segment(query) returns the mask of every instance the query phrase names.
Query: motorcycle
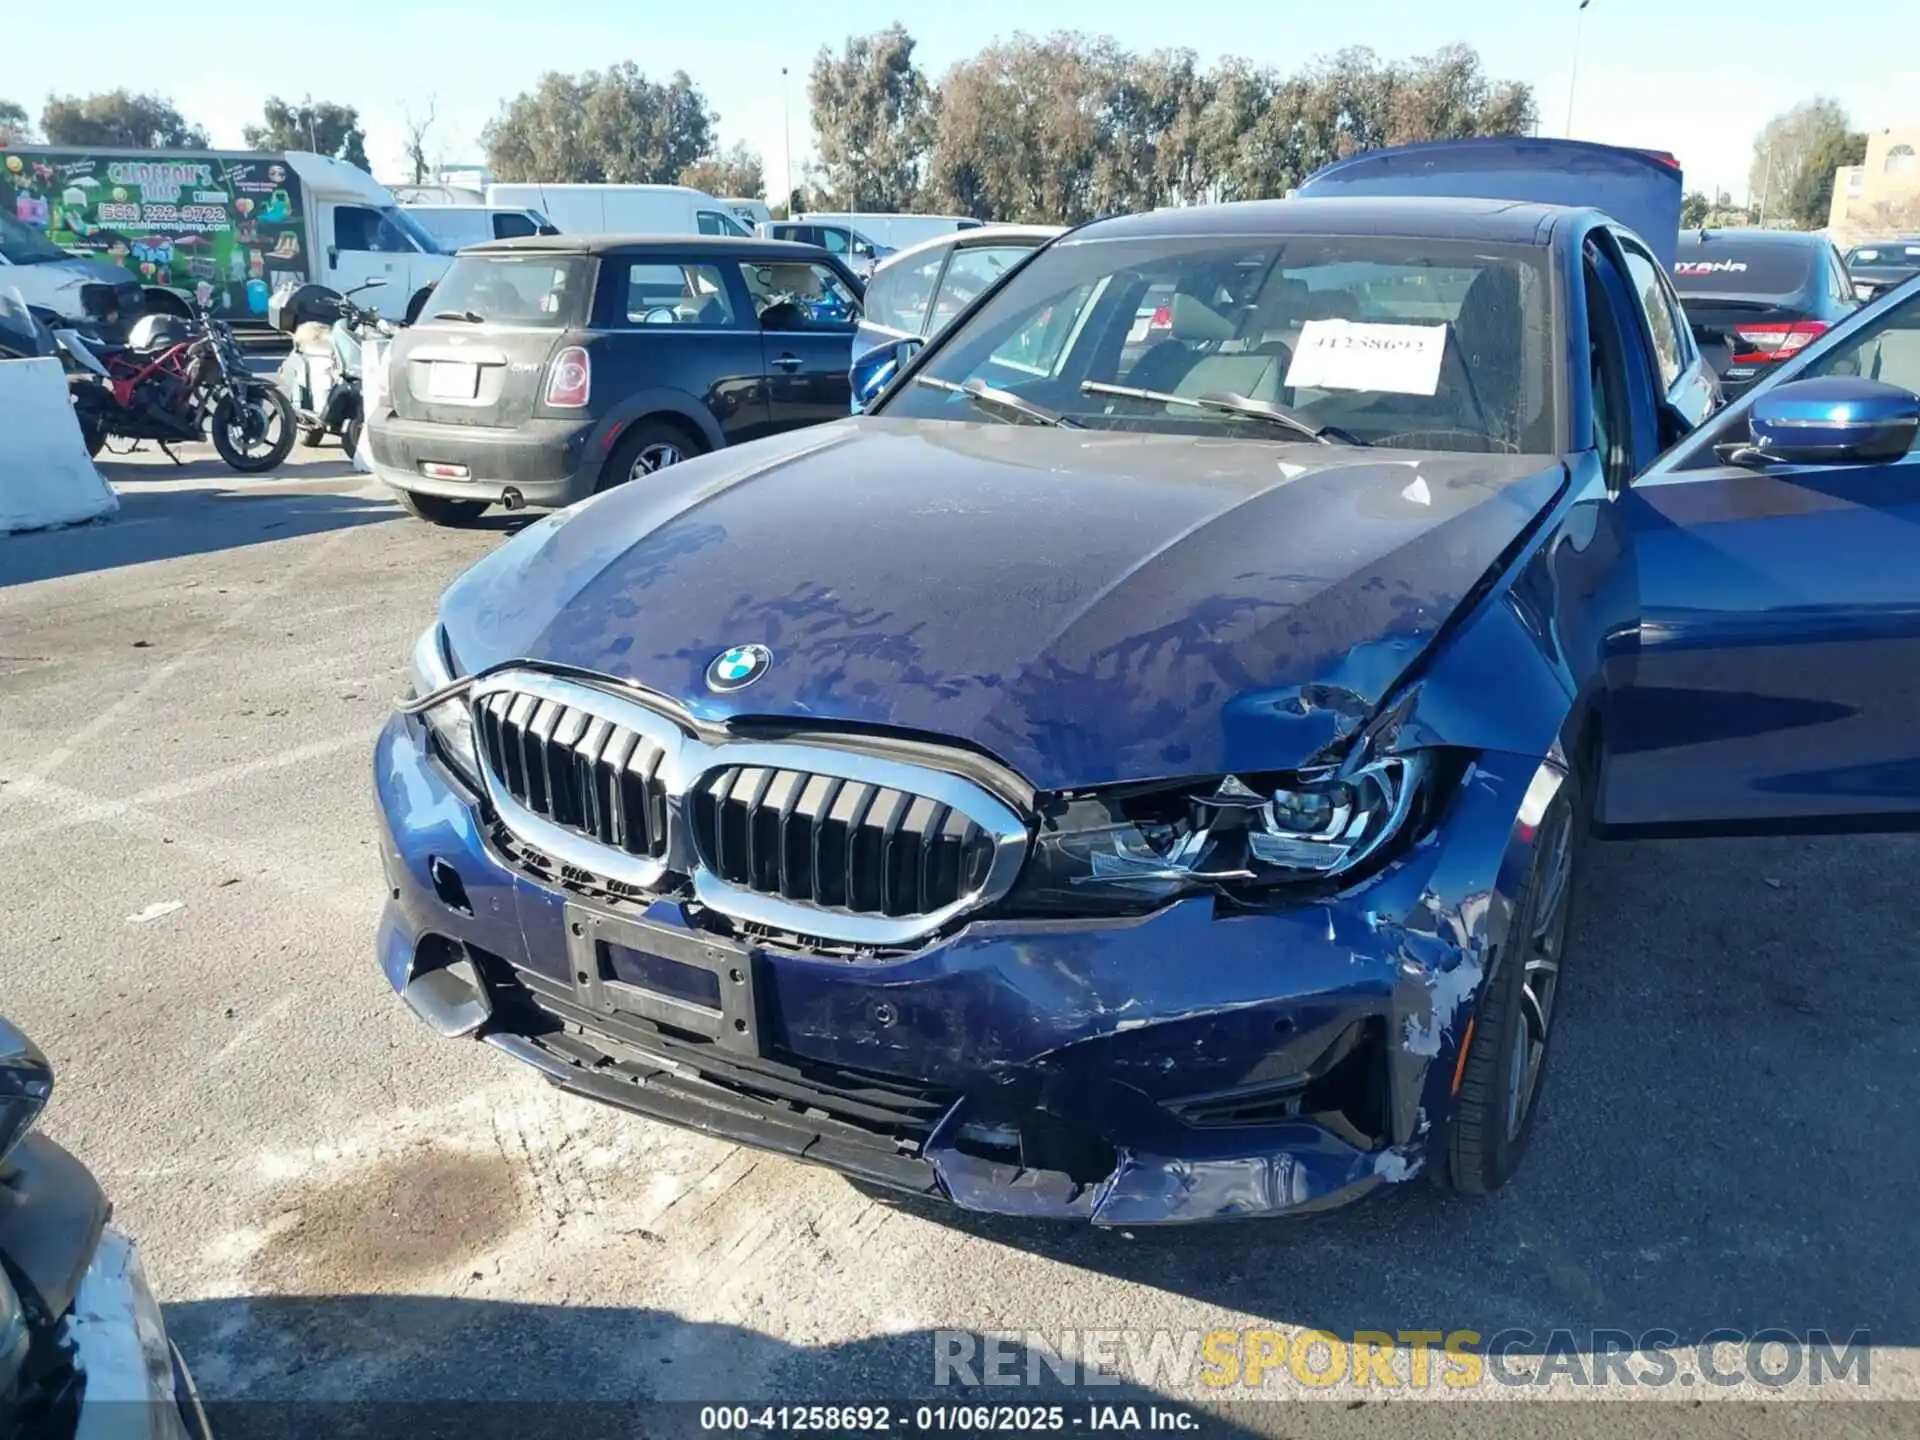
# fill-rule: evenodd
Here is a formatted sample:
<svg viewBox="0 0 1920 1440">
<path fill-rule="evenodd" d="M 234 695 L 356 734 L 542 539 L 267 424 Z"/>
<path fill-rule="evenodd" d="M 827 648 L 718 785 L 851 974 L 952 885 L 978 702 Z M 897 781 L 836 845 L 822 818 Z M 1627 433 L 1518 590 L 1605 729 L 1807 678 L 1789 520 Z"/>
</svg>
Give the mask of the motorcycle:
<svg viewBox="0 0 1920 1440">
<path fill-rule="evenodd" d="M 365 351 L 370 341 L 392 338 L 397 327 L 372 309 L 355 304 L 351 296 L 386 283 L 384 278 L 372 278 L 342 295 L 318 286 L 302 287 L 282 301 L 280 310 L 270 310 L 270 322 L 283 329 L 292 326 L 293 349 L 278 370 L 276 384 L 294 411 L 302 445 L 318 446 L 329 433 L 338 433 L 349 456 L 356 451 L 365 421 L 363 390 Z"/>
<path fill-rule="evenodd" d="M 152 312 L 134 321 L 123 345 L 69 327 L 54 332 L 79 373 L 70 374 L 69 386 L 82 434 L 91 455 L 97 455 L 110 439 L 153 440 L 179 464 L 169 445 L 208 438 L 229 467 L 247 474 L 272 470 L 284 462 L 292 447 L 296 428 L 291 407 L 275 387 L 253 377 L 230 328 L 201 306 L 192 319 Z"/>
</svg>

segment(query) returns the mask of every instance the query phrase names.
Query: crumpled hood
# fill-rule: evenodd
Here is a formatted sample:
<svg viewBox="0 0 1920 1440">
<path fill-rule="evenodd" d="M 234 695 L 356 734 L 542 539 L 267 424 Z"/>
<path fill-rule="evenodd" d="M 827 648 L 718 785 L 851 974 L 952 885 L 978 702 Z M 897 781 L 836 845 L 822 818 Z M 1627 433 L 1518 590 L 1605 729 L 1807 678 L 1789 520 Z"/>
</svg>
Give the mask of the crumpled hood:
<svg viewBox="0 0 1920 1440">
<path fill-rule="evenodd" d="M 971 742 L 1046 790 L 1141 778 L 1294 768 L 1364 718 L 1500 554 L 1561 488 L 1562 466 L 1538 456 L 1435 454 L 867 417 L 804 431 L 687 463 L 537 523 L 454 582 L 441 609 L 456 656 L 469 672 L 523 659 L 607 674 L 670 697 L 706 720 L 747 716 L 886 727 Z M 752 641 L 774 656 L 763 679 L 729 695 L 710 693 L 704 674 L 718 652 Z"/>
</svg>

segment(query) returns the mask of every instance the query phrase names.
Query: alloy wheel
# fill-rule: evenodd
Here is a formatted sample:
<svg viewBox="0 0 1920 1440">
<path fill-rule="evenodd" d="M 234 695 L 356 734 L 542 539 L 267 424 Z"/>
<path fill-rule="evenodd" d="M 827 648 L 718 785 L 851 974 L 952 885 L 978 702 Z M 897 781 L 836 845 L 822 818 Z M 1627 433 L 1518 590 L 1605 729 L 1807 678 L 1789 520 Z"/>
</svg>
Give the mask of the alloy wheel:
<svg viewBox="0 0 1920 1440">
<path fill-rule="evenodd" d="M 1509 1139 L 1519 1134 L 1531 1109 L 1538 1086 L 1552 1020 L 1568 923 L 1573 861 L 1572 822 L 1569 807 L 1562 802 L 1549 807 L 1538 842 L 1534 892 L 1525 920 L 1516 957 L 1525 967 L 1514 1015 L 1514 1057 L 1509 1074 L 1506 1130 Z"/>
<path fill-rule="evenodd" d="M 643 447 L 636 455 L 628 475 L 628 479 L 635 479 L 655 472 L 667 466 L 678 463 L 684 458 L 679 447 L 669 442 L 653 442 Z"/>
</svg>

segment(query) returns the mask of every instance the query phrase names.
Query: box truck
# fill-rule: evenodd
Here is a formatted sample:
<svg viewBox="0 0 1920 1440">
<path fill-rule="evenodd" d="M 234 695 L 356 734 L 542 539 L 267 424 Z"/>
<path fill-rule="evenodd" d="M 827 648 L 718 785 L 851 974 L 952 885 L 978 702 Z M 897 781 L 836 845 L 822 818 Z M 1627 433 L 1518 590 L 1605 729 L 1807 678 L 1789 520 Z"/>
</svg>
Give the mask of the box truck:
<svg viewBox="0 0 1920 1440">
<path fill-rule="evenodd" d="M 343 292 L 376 277 L 387 283 L 373 294 L 387 318 L 411 320 L 451 259 L 369 174 L 340 160 L 305 152 L 168 151 L 23 145 L 0 148 L 0 212 L 64 253 L 117 267 L 142 288 L 146 308 L 182 312 L 190 303 L 203 303 L 232 323 L 265 325 L 269 298 L 280 289 L 312 281 Z"/>
</svg>

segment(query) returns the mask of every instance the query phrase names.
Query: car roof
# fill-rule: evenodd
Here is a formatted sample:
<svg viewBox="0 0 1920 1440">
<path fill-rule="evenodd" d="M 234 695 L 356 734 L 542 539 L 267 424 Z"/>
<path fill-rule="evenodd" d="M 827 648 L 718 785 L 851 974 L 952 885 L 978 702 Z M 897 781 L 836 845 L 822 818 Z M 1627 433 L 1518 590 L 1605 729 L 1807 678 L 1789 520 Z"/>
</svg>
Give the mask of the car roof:
<svg viewBox="0 0 1920 1440">
<path fill-rule="evenodd" d="M 1824 246 L 1830 243 L 1826 237 L 1812 232 L 1766 229 L 1754 227 L 1733 227 L 1722 229 L 1691 229 L 1682 231 L 1679 238 L 1682 248 L 1697 249 L 1705 245 L 1722 245 L 1737 247 L 1790 249 Z"/>
<path fill-rule="evenodd" d="M 825 253 L 819 247 L 769 239 L 697 234 L 650 235 L 561 235 L 527 236 L 485 242 L 464 248 L 463 253 L 501 254 L 530 253 L 644 256 L 695 253 L 722 254 L 738 259 L 756 259 L 815 262 Z"/>
<path fill-rule="evenodd" d="M 970 248 L 977 245 L 1005 244 L 1009 242 L 1029 241 L 1036 247 L 1065 232 L 1066 226 L 1010 225 L 972 227 L 931 237 L 898 250 L 887 257 L 877 269 L 890 269 L 911 257 L 923 256 L 944 248 Z"/>
<path fill-rule="evenodd" d="M 1453 197 L 1341 196 L 1294 198 L 1163 209 L 1092 222 L 1070 233 L 1060 244 L 1139 238 L 1192 238 L 1285 235 L 1339 236 L 1377 234 L 1410 238 L 1475 240 L 1525 245 L 1548 245 L 1556 222 L 1584 211 L 1534 202 Z"/>
</svg>

